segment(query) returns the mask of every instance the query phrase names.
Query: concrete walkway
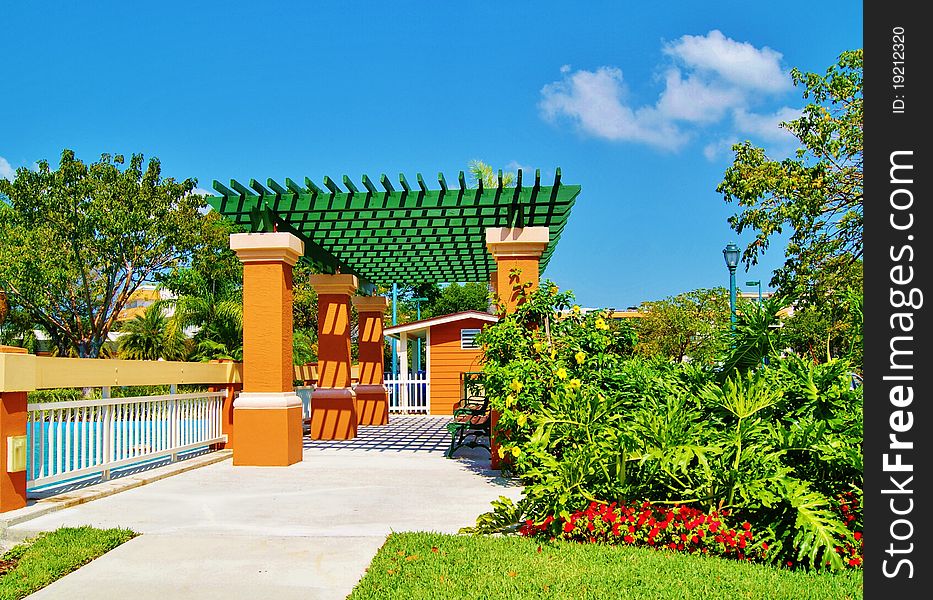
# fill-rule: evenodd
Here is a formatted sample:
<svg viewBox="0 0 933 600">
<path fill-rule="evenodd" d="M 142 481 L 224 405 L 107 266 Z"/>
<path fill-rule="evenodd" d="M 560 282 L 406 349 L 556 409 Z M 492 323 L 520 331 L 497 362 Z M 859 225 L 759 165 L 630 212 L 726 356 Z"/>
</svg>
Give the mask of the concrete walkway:
<svg viewBox="0 0 933 600">
<path fill-rule="evenodd" d="M 453 461 L 442 456 L 449 439 L 444 429 L 445 417 L 393 417 L 389 426 L 361 428 L 358 439 L 346 442 L 313 442 L 306 439 L 303 462 L 284 468 L 233 467 L 228 459 L 90 502 L 43 515 L 10 527 L 5 534 L 12 539 L 63 526 L 128 527 L 143 534 L 33 595 L 29 598 L 105 599 L 131 597 L 138 599 L 235 598 L 314 599 L 346 598 L 377 551 L 391 531 L 433 531 L 454 533 L 461 527 L 473 524 L 477 515 L 490 509 L 490 501 L 501 495 L 518 498 L 521 489 L 488 470 L 488 453 L 482 449 L 461 449 Z"/>
</svg>

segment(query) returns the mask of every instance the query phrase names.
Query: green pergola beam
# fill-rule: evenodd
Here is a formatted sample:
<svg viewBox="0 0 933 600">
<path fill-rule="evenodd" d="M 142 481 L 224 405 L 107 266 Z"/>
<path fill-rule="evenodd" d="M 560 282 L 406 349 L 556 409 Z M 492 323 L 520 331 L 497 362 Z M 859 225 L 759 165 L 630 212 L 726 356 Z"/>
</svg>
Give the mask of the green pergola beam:
<svg viewBox="0 0 933 600">
<path fill-rule="evenodd" d="M 464 172 L 457 172 L 458 189 L 450 188 L 443 173 L 438 173 L 439 189 L 430 189 L 419 172 L 415 175 L 419 187 L 412 189 L 404 174 L 400 174 L 398 190 L 384 173 L 379 178 L 379 186 L 365 173 L 360 188 L 345 174 L 341 179 L 346 192 L 329 176 L 324 176 L 322 188 L 306 177 L 303 186 L 286 177 L 284 186 L 270 178 L 264 185 L 251 178 L 247 187 L 233 179 L 228 187 L 216 181 L 212 185 L 219 195 L 207 197 L 212 206 L 228 219 L 257 231 L 288 230 L 304 240 L 307 257 L 327 270 L 352 273 L 373 283 L 416 282 L 487 281 L 496 264 L 485 248 L 485 230 L 491 227 L 544 226 L 550 228 L 550 241 L 541 258 L 542 272 L 548 263 L 581 187 L 562 185 L 559 167 L 552 186 L 541 186 L 540 170 L 536 170 L 534 186 L 526 187 L 519 169 L 514 187 L 504 188 L 499 170 L 496 187 L 468 186 Z"/>
</svg>

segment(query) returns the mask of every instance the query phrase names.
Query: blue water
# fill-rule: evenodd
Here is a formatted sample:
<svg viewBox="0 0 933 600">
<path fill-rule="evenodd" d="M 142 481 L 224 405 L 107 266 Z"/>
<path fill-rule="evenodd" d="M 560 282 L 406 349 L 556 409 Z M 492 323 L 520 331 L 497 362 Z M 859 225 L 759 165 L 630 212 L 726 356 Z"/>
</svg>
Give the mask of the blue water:
<svg viewBox="0 0 933 600">
<path fill-rule="evenodd" d="M 103 423 L 91 421 L 74 421 L 69 423 L 49 422 L 35 422 L 27 423 L 27 434 L 29 444 L 27 466 L 27 480 L 32 480 L 41 466 L 45 466 L 44 476 L 53 475 L 75 469 L 89 467 L 99 464 L 97 456 L 102 454 L 103 434 Z M 122 421 L 111 425 L 111 446 L 117 449 L 116 460 L 129 457 L 129 453 L 123 455 L 124 439 L 129 438 L 129 448 L 140 446 L 139 454 L 162 450 L 155 446 L 155 440 L 150 440 L 148 449 L 144 447 L 148 442 L 143 437 L 144 427 L 148 422 L 138 421 Z M 206 419 L 189 419 L 182 422 L 179 434 L 180 444 L 191 443 L 184 440 L 194 441 L 196 432 L 203 431 L 206 425 Z M 52 458 L 49 454 L 48 442 L 50 433 L 56 434 L 56 447 L 63 447 L 60 441 L 60 436 L 67 436 L 72 443 L 71 455 L 66 462 L 63 452 L 52 466 Z M 123 465 L 121 469 L 148 462 L 162 458 L 142 458 L 131 465 Z M 81 479 L 94 476 L 86 474 L 76 479 Z M 84 442 L 83 445 L 73 445 L 79 440 Z M 40 447 L 40 440 L 45 447 Z M 52 485 L 63 485 L 59 482 Z M 87 456 L 87 464 L 83 461 Z"/>
</svg>

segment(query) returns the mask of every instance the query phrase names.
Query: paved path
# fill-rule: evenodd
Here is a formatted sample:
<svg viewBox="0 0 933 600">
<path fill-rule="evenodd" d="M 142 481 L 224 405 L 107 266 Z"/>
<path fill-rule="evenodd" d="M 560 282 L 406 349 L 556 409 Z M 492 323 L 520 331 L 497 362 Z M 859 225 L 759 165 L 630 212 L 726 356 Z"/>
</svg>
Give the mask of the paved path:
<svg viewBox="0 0 933 600">
<path fill-rule="evenodd" d="M 81 505 L 54 512 L 9 528 L 15 537 L 62 526 L 128 527 L 143 534 L 35 594 L 29 598 L 105 599 L 131 597 L 141 600 L 267 598 L 275 600 L 345 598 L 362 575 L 374 554 L 391 531 L 434 531 L 455 533 L 460 527 L 473 524 L 475 517 L 490 508 L 490 501 L 503 494 L 517 499 L 521 490 L 488 470 L 488 453 L 482 449 L 458 451 L 456 460 L 444 459 L 443 452 L 449 439 L 442 426 L 447 420 L 429 417 L 394 417 L 387 428 L 361 428 L 358 439 L 346 442 L 305 442 L 304 462 L 281 468 L 233 467 L 229 459 Z"/>
</svg>

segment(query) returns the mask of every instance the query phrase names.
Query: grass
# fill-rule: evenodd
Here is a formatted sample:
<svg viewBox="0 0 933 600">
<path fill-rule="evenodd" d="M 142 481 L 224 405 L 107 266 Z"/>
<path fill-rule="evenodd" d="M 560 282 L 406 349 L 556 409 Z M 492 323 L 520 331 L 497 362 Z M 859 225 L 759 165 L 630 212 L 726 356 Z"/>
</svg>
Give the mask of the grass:
<svg viewBox="0 0 933 600">
<path fill-rule="evenodd" d="M 614 599 L 639 600 L 759 599 L 792 598 L 796 600 L 853 600 L 862 598 L 862 572 L 853 570 L 833 573 L 810 573 L 710 557 L 678 554 L 641 548 L 584 545 L 566 542 L 545 543 L 517 537 L 454 536 L 431 533 L 397 533 L 391 535 L 373 560 L 366 574 L 350 595 L 348 600 L 389 599 L 536 599 Z"/>
<path fill-rule="evenodd" d="M 0 600 L 20 599 L 40 589 L 138 535 L 127 529 L 97 529 L 86 526 L 75 528 L 61 528 L 55 531 L 42 534 L 16 546 L 5 553 L 0 561 Z"/>
</svg>

